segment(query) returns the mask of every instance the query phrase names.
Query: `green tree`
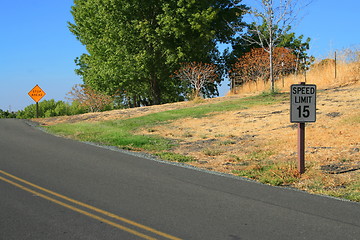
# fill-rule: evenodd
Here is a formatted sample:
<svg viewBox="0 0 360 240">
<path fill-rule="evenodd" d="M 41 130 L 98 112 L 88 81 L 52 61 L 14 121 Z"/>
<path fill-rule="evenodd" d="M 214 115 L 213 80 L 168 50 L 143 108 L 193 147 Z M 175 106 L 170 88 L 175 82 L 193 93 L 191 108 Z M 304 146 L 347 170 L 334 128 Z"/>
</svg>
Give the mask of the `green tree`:
<svg viewBox="0 0 360 240">
<path fill-rule="evenodd" d="M 83 55 L 75 60 L 79 68 L 75 71 L 83 78 L 84 83 L 95 89 L 112 95 L 121 94 L 124 98 L 150 104 L 156 104 L 182 100 L 184 92 L 188 91 L 187 87 L 178 79 L 170 77 L 172 73 L 180 67 L 180 63 L 184 62 L 199 61 L 207 63 L 216 63 L 219 58 L 217 43 L 229 43 L 237 32 L 242 28 L 241 20 L 246 7 L 240 4 L 241 0 L 110 0 L 75 0 L 71 12 L 74 18 L 74 23 L 69 23 L 69 29 L 86 48 L 88 53 Z M 215 94 L 217 89 L 212 89 Z"/>
<path fill-rule="evenodd" d="M 36 114 L 36 105 L 34 104 L 32 104 L 24 108 L 24 110 L 19 111 L 17 117 L 18 118 L 23 119 L 34 118 Z M 41 117 L 40 113 L 39 116 Z"/>
<path fill-rule="evenodd" d="M 70 106 L 69 111 L 69 115 L 74 115 L 86 113 L 89 111 L 85 108 L 87 107 L 83 107 L 78 101 L 73 101 Z"/>
<path fill-rule="evenodd" d="M 68 104 L 63 101 L 58 101 L 57 103 L 56 101 L 56 105 L 54 111 L 55 115 L 58 116 L 70 115 L 70 108 L 69 104 Z"/>
</svg>

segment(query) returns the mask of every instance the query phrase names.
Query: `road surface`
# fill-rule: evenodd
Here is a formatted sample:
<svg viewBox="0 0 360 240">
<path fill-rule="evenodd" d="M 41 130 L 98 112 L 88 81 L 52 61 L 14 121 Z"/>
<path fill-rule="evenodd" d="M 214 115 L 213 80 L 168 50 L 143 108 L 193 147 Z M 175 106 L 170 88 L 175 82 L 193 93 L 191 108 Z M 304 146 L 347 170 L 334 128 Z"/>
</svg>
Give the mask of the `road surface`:
<svg viewBox="0 0 360 240">
<path fill-rule="evenodd" d="M 225 175 L 216 174 L 153 160 L 50 135 L 30 125 L 25 120 L 7 119 L 0 119 L 0 239 L 152 239 L 215 239 L 219 240 L 270 239 L 360 239 L 360 204 L 306 193 L 289 189 L 268 186 Z"/>
</svg>

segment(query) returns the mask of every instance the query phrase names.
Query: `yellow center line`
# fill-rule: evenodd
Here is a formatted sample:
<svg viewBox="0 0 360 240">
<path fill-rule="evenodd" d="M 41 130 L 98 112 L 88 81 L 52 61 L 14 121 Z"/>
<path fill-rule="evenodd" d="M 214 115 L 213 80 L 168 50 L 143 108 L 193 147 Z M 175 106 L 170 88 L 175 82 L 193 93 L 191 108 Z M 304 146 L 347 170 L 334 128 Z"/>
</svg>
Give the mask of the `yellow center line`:
<svg viewBox="0 0 360 240">
<path fill-rule="evenodd" d="M 77 208 L 57 200 L 25 187 L 0 176 L 0 180 L 2 180 L 21 189 L 48 200 L 55 203 L 70 209 L 76 212 L 78 212 L 92 218 L 103 222 L 115 227 L 133 234 L 142 238 L 152 240 L 156 240 L 156 238 L 153 238 L 133 230 L 124 226 L 115 223 L 90 213 Z"/>
<path fill-rule="evenodd" d="M 39 186 L 17 177 L 13 175 L 0 170 L 0 174 L 1 173 L 20 182 L 24 183 L 35 188 L 60 198 L 78 205 L 96 212 L 100 213 L 104 215 L 121 221 L 131 225 L 145 230 L 156 234 L 163 237 L 173 240 L 179 240 L 181 239 L 173 236 L 154 229 L 125 218 L 116 215 L 106 211 L 78 201 L 57 193 Z M 105 219 L 62 202 L 30 189 L 9 180 L 0 176 L 0 179 L 6 182 L 24 190 L 34 194 L 65 207 L 88 216 L 106 223 L 113 226 L 141 237 L 147 239 L 156 239 L 143 234 L 128 228 Z"/>
</svg>

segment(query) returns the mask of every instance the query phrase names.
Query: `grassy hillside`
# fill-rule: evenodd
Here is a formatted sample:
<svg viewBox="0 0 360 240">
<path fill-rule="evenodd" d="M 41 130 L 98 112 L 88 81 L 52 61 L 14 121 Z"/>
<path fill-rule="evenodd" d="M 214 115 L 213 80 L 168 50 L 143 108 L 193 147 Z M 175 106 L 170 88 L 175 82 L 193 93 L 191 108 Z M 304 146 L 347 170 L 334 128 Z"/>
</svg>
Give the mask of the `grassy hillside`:
<svg viewBox="0 0 360 240">
<path fill-rule="evenodd" d="M 162 111 L 142 116 L 118 120 L 103 121 L 95 122 L 83 122 L 59 124 L 48 127 L 54 133 L 84 141 L 90 141 L 118 147 L 131 150 L 150 150 L 158 151 L 171 149 L 175 142 L 160 136 L 148 136 L 145 134 L 137 134 L 138 129 L 146 129 L 149 133 L 153 132 L 152 128 L 166 124 L 179 119 L 190 118 L 203 118 L 212 114 L 219 114 L 222 112 L 246 109 L 252 106 L 261 105 L 269 105 L 280 101 L 287 97 L 283 94 L 262 94 L 258 96 L 245 98 L 230 99 L 216 103 L 208 103 L 201 101 L 193 106 L 166 111 Z"/>
<path fill-rule="evenodd" d="M 313 193 L 331 195 L 360 202 L 360 111 L 360 83 L 358 77 L 347 75 L 348 82 L 339 77 L 323 84 L 319 81 L 314 83 L 318 84 L 317 122 L 306 125 L 306 173 L 299 175 L 295 166 L 297 143 L 297 125 L 289 122 L 289 93 L 272 94 L 262 94 L 246 97 L 241 94 L 214 99 L 139 108 L 58 118 L 39 119 L 52 133 L 80 140 L 94 142 L 130 150 L 147 152 L 169 161 L 183 162 L 200 168 L 242 176 L 267 184 L 293 187 Z M 314 74 L 318 80 L 321 75 L 315 67 L 308 75 Z M 288 87 L 291 80 L 285 80 Z M 324 66 L 323 73 L 329 67 Z"/>
</svg>

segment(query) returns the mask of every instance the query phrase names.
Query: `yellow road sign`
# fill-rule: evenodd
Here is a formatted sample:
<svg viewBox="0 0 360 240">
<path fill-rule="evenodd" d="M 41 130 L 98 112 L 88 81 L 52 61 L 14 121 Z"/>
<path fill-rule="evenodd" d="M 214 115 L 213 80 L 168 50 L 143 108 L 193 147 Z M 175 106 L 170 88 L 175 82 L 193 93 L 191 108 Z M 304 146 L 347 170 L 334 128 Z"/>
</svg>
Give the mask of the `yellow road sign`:
<svg viewBox="0 0 360 240">
<path fill-rule="evenodd" d="M 46 94 L 37 84 L 28 94 L 35 102 L 39 102 Z"/>
</svg>

